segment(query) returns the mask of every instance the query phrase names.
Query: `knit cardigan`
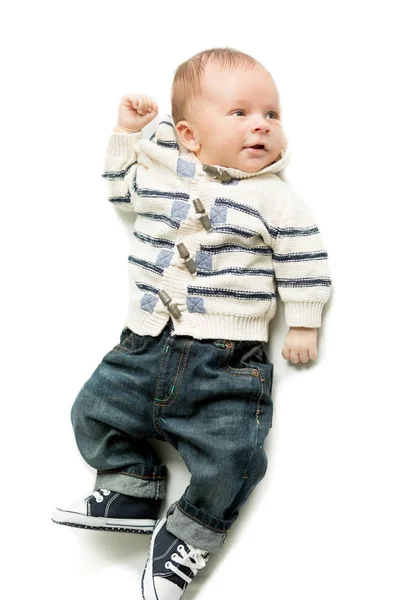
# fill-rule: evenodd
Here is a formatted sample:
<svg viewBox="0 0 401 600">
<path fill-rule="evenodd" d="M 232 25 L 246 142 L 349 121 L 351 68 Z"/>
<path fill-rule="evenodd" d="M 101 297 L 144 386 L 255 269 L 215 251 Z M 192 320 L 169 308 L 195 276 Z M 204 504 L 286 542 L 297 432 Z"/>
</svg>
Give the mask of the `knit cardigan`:
<svg viewBox="0 0 401 600">
<path fill-rule="evenodd" d="M 330 294 L 331 284 L 328 268 L 328 259 L 314 216 L 297 193 L 279 175 L 288 161 L 289 150 L 283 151 L 278 161 L 255 173 L 214 165 L 203 165 L 197 157 L 182 145 L 171 117 L 167 115 L 158 123 L 156 131 L 150 139 L 144 139 L 142 132 L 129 134 L 113 133 L 109 139 L 102 176 L 106 180 L 108 200 L 120 210 L 135 212 L 136 216 L 128 262 L 133 284 L 125 325 L 138 334 L 157 336 L 172 317 L 176 335 L 188 335 L 198 339 L 267 340 L 269 323 L 276 313 L 278 293 L 284 303 L 287 326 L 320 327 L 322 309 Z"/>
</svg>

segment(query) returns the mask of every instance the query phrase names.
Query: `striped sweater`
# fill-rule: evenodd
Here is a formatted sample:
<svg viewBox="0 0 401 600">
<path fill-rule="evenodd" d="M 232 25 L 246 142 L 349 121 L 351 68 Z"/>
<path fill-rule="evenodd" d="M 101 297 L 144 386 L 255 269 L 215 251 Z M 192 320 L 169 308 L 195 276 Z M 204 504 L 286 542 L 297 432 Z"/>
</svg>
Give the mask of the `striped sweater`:
<svg viewBox="0 0 401 600">
<path fill-rule="evenodd" d="M 128 262 L 133 281 L 132 291 L 125 325 L 140 335 L 158 336 L 171 316 L 176 335 L 188 335 L 198 339 L 213 338 L 268 341 L 268 324 L 276 313 L 278 293 L 284 303 L 287 326 L 320 327 L 322 309 L 330 294 L 331 282 L 328 270 L 328 257 L 313 215 L 296 192 L 279 175 L 288 161 L 289 150 L 283 151 L 279 160 L 256 173 L 245 172 L 238 169 L 202 164 L 196 156 L 182 145 L 170 116 L 166 116 L 159 123 L 151 139 L 144 139 L 142 132 L 130 134 L 113 133 L 108 143 L 103 174 L 107 186 L 108 200 L 120 210 L 135 212 L 136 216 Z"/>
</svg>

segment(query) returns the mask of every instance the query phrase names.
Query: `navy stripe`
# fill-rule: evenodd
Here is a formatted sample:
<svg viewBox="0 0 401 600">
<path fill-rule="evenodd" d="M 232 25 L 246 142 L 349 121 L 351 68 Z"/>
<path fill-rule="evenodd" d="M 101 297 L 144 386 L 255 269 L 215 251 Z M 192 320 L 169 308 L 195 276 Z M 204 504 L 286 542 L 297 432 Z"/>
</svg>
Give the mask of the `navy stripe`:
<svg viewBox="0 0 401 600">
<path fill-rule="evenodd" d="M 157 238 L 134 231 L 133 233 L 135 237 L 136 237 L 141 241 L 149 244 L 156 247 L 164 247 L 173 248 L 175 243 L 171 241 L 163 238 Z"/>
<path fill-rule="evenodd" d="M 184 201 L 189 201 L 189 194 L 178 192 L 168 192 L 160 190 L 147 188 L 142 188 L 136 187 L 136 191 L 139 196 L 153 198 L 180 199 Z"/>
<path fill-rule="evenodd" d="M 213 253 L 219 253 L 239 251 L 247 252 L 255 254 L 272 254 L 272 249 L 266 246 L 259 246 L 251 247 L 243 246 L 239 244 L 223 244 L 219 245 L 200 245 L 200 250 L 203 251 Z"/>
<path fill-rule="evenodd" d="M 180 221 L 171 218 L 161 213 L 147 213 L 149 212 L 143 213 L 137 212 L 137 214 L 150 219 L 164 222 L 171 227 L 177 229 L 180 227 Z"/>
<path fill-rule="evenodd" d="M 135 170 L 132 179 L 131 186 L 135 193 L 137 193 L 137 170 Z"/>
<path fill-rule="evenodd" d="M 101 176 L 107 180 L 113 181 L 114 180 L 124 179 L 125 176 L 131 167 L 135 164 L 137 164 L 137 161 L 135 161 L 126 168 L 127 169 L 116 171 L 111 171 L 103 172 Z"/>
<path fill-rule="evenodd" d="M 280 228 L 276 228 L 268 224 L 259 211 L 239 202 L 235 202 L 226 198 L 220 197 L 216 198 L 215 205 L 227 206 L 235 210 L 241 211 L 257 218 L 262 222 L 269 233 L 274 239 L 279 235 L 284 237 L 301 236 L 307 236 L 319 233 L 319 230 L 317 226 L 294 228 L 295 227 Z"/>
<path fill-rule="evenodd" d="M 175 130 L 173 123 L 163 120 L 158 123 L 157 131 L 154 135 L 161 132 L 164 128 L 164 132 L 169 138 L 169 133 L 165 131 L 165 127 L 160 127 L 161 126 L 169 126 L 172 130 L 172 138 L 164 140 L 162 139 L 157 139 L 156 144 L 162 147 L 170 149 L 179 150 L 179 146 L 176 139 Z M 160 128 L 160 132 L 159 129 Z"/>
<path fill-rule="evenodd" d="M 177 150 L 179 150 L 179 148 L 178 144 L 174 141 L 167 141 L 157 140 L 157 145 L 167 148 Z"/>
<path fill-rule="evenodd" d="M 288 287 L 301 287 L 324 286 L 331 286 L 331 278 L 327 278 L 276 278 L 277 286 Z"/>
<path fill-rule="evenodd" d="M 212 276 L 226 274 L 243 275 L 247 276 L 260 275 L 264 275 L 273 276 L 275 271 L 271 269 L 255 268 L 229 267 L 231 268 L 227 268 L 216 270 L 197 270 L 197 276 L 204 277 L 208 276 Z"/>
<path fill-rule="evenodd" d="M 243 237 L 249 238 L 260 234 L 255 231 L 235 226 L 216 225 L 212 225 L 213 231 L 217 231 L 223 233 L 237 234 Z"/>
<path fill-rule="evenodd" d="M 163 274 L 163 269 L 153 263 L 151 263 L 142 259 L 140 259 L 129 254 L 128 259 L 129 263 L 132 263 L 138 265 L 144 269 L 158 274 L 161 275 Z"/>
<path fill-rule="evenodd" d="M 135 282 L 136 286 L 143 291 L 147 291 L 156 294 L 158 294 L 159 289 L 151 285 L 136 281 Z"/>
<path fill-rule="evenodd" d="M 119 203 L 117 202 L 126 203 L 130 203 L 131 201 L 131 196 L 129 190 L 125 196 L 115 197 L 109 197 L 108 200 L 109 201 L 113 203 Z"/>
<path fill-rule="evenodd" d="M 244 212 L 253 216 L 259 219 L 260 217 L 260 212 L 255 209 L 250 207 L 247 205 L 222 197 L 217 197 L 214 204 L 220 206 L 227 206 L 236 210 Z"/>
<path fill-rule="evenodd" d="M 317 251 L 315 252 L 296 253 L 280 254 L 273 254 L 273 261 L 278 262 L 294 262 L 314 260 L 328 259 L 327 251 Z"/>
<path fill-rule="evenodd" d="M 273 293 L 255 292 L 249 292 L 232 290 L 228 289 L 218 288 L 207 288 L 192 286 L 187 287 L 189 294 L 208 296 L 225 297 L 230 297 L 240 299 L 254 299 L 261 300 L 272 299 L 277 296 Z"/>
<path fill-rule="evenodd" d="M 285 228 L 279 228 L 277 235 L 282 237 L 303 236 L 307 236 L 317 234 L 320 232 L 317 226 L 313 226 L 311 227 L 295 228 L 291 227 Z"/>
<path fill-rule="evenodd" d="M 138 187 L 135 179 L 134 185 L 134 189 L 137 195 L 143 197 L 156 198 L 181 199 L 181 200 L 188 201 L 190 197 L 189 194 L 182 192 L 174 192 L 158 190 L 159 189 L 142 188 Z"/>
<path fill-rule="evenodd" d="M 271 236 L 276 237 L 277 233 L 277 229 L 269 225 L 268 224 L 259 211 L 247 205 L 237 202 L 231 200 L 227 198 L 219 197 L 215 201 L 215 205 L 224 206 L 246 213 L 256 218 L 261 221 Z"/>
</svg>

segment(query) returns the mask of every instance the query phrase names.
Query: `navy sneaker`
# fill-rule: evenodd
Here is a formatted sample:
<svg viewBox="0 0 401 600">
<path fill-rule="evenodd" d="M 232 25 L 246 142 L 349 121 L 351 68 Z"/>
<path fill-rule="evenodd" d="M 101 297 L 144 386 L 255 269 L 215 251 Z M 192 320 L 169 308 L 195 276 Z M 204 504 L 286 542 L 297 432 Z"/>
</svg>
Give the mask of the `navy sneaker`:
<svg viewBox="0 0 401 600">
<path fill-rule="evenodd" d="M 56 508 L 52 515 L 53 522 L 70 526 L 96 530 L 151 534 L 157 521 L 161 500 L 128 496 L 120 493 L 105 489 L 100 489 L 84 499 L 78 501 L 66 508 Z"/>
<path fill-rule="evenodd" d="M 188 585 L 200 569 L 204 568 L 209 557 L 209 553 L 185 543 L 166 530 L 167 519 L 163 518 L 157 522 L 150 542 L 148 558 L 142 578 L 142 595 L 144 600 L 179 600 L 183 595 Z"/>
</svg>

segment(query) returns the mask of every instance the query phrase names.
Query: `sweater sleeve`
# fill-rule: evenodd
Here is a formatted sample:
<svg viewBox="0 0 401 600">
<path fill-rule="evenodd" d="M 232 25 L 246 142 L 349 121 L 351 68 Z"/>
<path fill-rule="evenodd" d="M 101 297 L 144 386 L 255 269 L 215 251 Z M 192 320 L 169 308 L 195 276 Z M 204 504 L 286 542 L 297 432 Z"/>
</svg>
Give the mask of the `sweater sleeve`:
<svg viewBox="0 0 401 600">
<path fill-rule="evenodd" d="M 107 181 L 107 196 L 108 200 L 121 210 L 128 212 L 134 210 L 135 184 L 136 171 L 138 166 L 136 145 L 142 137 L 142 132 L 128 134 L 122 133 L 112 133 L 107 146 L 102 177 Z"/>
<path fill-rule="evenodd" d="M 297 193 L 288 185 L 285 205 L 281 215 L 275 238 L 272 238 L 273 256 L 273 265 L 277 288 L 280 297 L 284 303 L 286 324 L 290 327 L 302 327 L 315 328 L 321 326 L 321 316 L 324 305 L 331 293 L 331 279 L 328 266 L 328 254 L 324 248 L 322 238 L 313 214 Z"/>
</svg>

